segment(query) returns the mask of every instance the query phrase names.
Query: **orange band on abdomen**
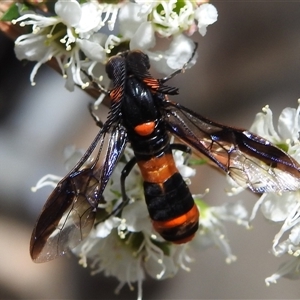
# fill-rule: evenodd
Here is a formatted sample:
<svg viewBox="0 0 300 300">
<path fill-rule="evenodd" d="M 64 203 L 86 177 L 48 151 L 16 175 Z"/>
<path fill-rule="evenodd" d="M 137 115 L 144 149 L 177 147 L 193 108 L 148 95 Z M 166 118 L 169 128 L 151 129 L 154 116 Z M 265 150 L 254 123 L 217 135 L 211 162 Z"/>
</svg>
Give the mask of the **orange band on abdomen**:
<svg viewBox="0 0 300 300">
<path fill-rule="evenodd" d="M 163 183 L 174 174 L 178 172 L 172 154 L 164 154 L 163 156 L 159 157 L 154 157 L 146 161 L 138 161 L 137 163 L 141 171 L 143 179 L 148 182 L 153 183 Z"/>
<path fill-rule="evenodd" d="M 191 223 L 194 223 L 199 221 L 199 212 L 197 206 L 194 204 L 192 208 L 189 211 L 182 215 L 178 217 L 165 221 L 152 221 L 154 227 L 158 232 L 162 232 L 161 231 L 169 228 L 173 228 L 179 226 L 185 226 Z"/>
<path fill-rule="evenodd" d="M 165 221 L 156 221 L 152 220 L 153 227 L 159 234 L 167 240 L 171 242 L 176 244 L 180 244 L 185 243 L 192 240 L 198 227 L 199 219 L 199 212 L 197 206 L 194 204 L 192 208 L 186 213 L 178 217 Z M 176 232 L 173 232 L 175 228 Z M 169 233 L 172 232 L 172 235 Z"/>
</svg>

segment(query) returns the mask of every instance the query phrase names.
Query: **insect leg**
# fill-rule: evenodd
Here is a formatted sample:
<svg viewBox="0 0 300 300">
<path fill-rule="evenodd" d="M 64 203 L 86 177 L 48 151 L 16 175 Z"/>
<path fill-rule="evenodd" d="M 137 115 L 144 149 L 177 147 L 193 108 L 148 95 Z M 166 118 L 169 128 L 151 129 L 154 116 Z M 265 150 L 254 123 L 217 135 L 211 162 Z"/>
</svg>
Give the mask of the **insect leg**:
<svg viewBox="0 0 300 300">
<path fill-rule="evenodd" d="M 123 201 L 123 206 L 128 203 L 129 199 L 127 195 L 126 196 L 125 183 L 126 177 L 127 177 L 133 168 L 136 163 L 136 158 L 134 157 L 126 164 L 121 173 L 120 184 L 121 182 L 121 190 Z"/>
<path fill-rule="evenodd" d="M 103 123 L 96 114 L 95 114 L 93 109 L 94 105 L 95 104 L 90 103 L 88 107 L 89 109 L 90 114 L 98 127 L 102 128 L 103 127 Z"/>
<path fill-rule="evenodd" d="M 114 210 L 112 214 L 116 215 L 121 212 L 125 205 L 129 203 L 130 198 L 127 196 L 125 188 L 125 182 L 126 178 L 129 174 L 133 168 L 136 163 L 136 158 L 134 157 L 126 164 L 121 173 L 120 181 L 121 185 L 122 201 Z"/>
<path fill-rule="evenodd" d="M 125 186 L 125 182 L 126 178 L 129 174 L 133 168 L 136 163 L 136 158 L 134 157 L 128 162 L 127 162 L 121 173 L 120 181 L 121 185 L 122 202 L 115 208 L 113 210 L 111 213 L 101 220 L 98 222 L 94 224 L 97 225 L 108 219 L 109 217 L 113 215 L 117 216 L 128 203 L 130 199 L 127 195 L 126 193 Z M 104 201 L 104 199 L 102 196 L 101 200 Z"/>
</svg>

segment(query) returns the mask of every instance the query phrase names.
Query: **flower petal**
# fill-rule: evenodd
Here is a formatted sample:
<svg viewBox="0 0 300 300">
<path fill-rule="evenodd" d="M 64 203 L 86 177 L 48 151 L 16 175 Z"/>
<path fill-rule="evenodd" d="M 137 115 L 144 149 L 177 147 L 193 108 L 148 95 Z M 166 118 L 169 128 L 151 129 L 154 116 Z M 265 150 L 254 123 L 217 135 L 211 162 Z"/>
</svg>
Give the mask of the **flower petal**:
<svg viewBox="0 0 300 300">
<path fill-rule="evenodd" d="M 198 21 L 198 25 L 199 33 L 203 36 L 205 35 L 207 30 L 206 29 L 207 26 L 212 24 L 216 22 L 218 17 L 218 13 L 216 8 L 211 4 L 206 3 L 201 5 L 195 10 L 195 19 L 199 20 Z"/>
<path fill-rule="evenodd" d="M 269 193 L 264 197 L 264 201 L 261 205 L 261 210 L 265 218 L 266 218 L 274 222 L 278 222 L 283 221 L 286 219 L 289 214 L 291 210 L 291 205 L 296 202 L 295 201 L 295 197 L 294 193 L 286 193 L 279 195 L 281 194 L 273 193 Z"/>
<path fill-rule="evenodd" d="M 101 25 L 99 24 L 100 22 L 101 12 L 97 9 L 97 5 L 95 3 L 91 2 L 87 2 L 87 3 L 82 4 L 81 8 L 82 12 L 80 20 L 76 26 L 76 32 L 81 33 L 79 34 L 85 33 L 89 31 L 95 31 L 99 29 L 100 29 Z M 79 36 L 83 37 L 82 35 Z"/>
<path fill-rule="evenodd" d="M 189 38 L 182 34 L 177 36 L 176 36 L 171 43 L 169 48 L 166 52 L 165 54 L 167 58 L 167 64 L 170 68 L 174 70 L 181 69 L 183 66 L 185 64 L 192 58 L 192 60 L 189 65 L 191 65 L 195 63 L 197 58 L 197 53 L 196 53 L 193 58 L 192 56 L 195 49 L 195 43 Z"/>
<path fill-rule="evenodd" d="M 284 109 L 281 113 L 279 117 L 278 124 L 278 131 L 280 135 L 281 135 L 283 140 L 289 139 L 294 140 L 294 139 L 298 140 L 299 126 L 299 115 L 297 119 L 296 118 L 296 110 L 297 109 L 288 107 Z M 296 137 L 293 135 L 297 134 L 297 136 Z"/>
<path fill-rule="evenodd" d="M 148 232 L 152 231 L 152 226 L 150 220 L 148 211 L 146 206 L 145 201 L 137 201 L 128 205 L 124 208 L 122 212 L 122 216 L 126 221 L 126 226 L 129 231 L 134 232 L 139 232 L 144 230 Z"/>
<path fill-rule="evenodd" d="M 130 42 L 130 48 L 131 50 L 138 49 L 145 50 L 150 49 L 154 47 L 156 43 L 155 38 L 153 26 L 152 26 L 151 22 L 143 22 L 139 27 L 133 36 Z"/>
<path fill-rule="evenodd" d="M 106 52 L 104 48 L 99 44 L 85 39 L 78 39 L 77 42 L 81 49 L 87 57 L 94 61 L 102 62 L 104 63 L 106 59 Z"/>
<path fill-rule="evenodd" d="M 63 22 L 69 26 L 76 26 L 79 22 L 81 18 L 82 11 L 80 5 L 77 1 L 73 0 L 58 0 L 55 4 L 55 11 L 58 16 L 63 20 Z"/>
<path fill-rule="evenodd" d="M 146 15 L 142 16 L 139 14 L 141 7 L 135 3 L 127 3 L 129 4 L 125 5 L 120 9 L 118 18 L 119 22 L 120 33 L 124 39 L 132 39 L 137 30 L 141 24 L 142 23 L 147 21 L 147 19 Z"/>
</svg>

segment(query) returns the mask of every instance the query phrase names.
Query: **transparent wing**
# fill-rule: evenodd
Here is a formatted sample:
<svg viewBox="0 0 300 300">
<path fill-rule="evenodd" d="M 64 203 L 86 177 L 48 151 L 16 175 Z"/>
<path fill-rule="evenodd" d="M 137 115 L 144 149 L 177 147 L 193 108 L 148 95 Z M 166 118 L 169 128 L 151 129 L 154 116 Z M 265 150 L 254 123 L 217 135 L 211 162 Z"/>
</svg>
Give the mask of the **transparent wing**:
<svg viewBox="0 0 300 300">
<path fill-rule="evenodd" d="M 176 103 L 165 100 L 163 103 L 164 108 L 163 112 L 169 131 L 176 136 L 195 149 L 209 158 L 232 177 L 240 186 L 249 187 L 252 191 L 260 193 L 267 192 L 296 190 L 300 188 L 300 165 L 291 157 L 268 141 L 256 135 L 244 130 L 222 125 L 209 120 Z"/>
<path fill-rule="evenodd" d="M 39 217 L 31 237 L 30 250 L 32 259 L 36 262 L 45 262 L 56 258 L 78 245 L 89 233 L 93 226 L 98 204 L 101 199 L 103 192 L 120 156 L 125 148 L 127 140 L 127 135 L 123 127 L 116 125 L 111 128 L 110 132 L 107 132 L 103 129 L 100 131 L 87 151 L 79 162 L 69 174 L 59 182 L 57 186 L 49 197 Z"/>
</svg>

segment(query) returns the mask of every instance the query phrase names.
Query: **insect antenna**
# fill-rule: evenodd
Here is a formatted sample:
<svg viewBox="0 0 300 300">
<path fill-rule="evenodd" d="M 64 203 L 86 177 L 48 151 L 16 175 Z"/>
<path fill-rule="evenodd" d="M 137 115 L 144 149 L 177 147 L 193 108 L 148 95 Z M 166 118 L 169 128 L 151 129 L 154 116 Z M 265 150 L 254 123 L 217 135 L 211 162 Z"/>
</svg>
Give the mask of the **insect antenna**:
<svg viewBox="0 0 300 300">
<path fill-rule="evenodd" d="M 161 79 L 159 79 L 159 81 L 161 84 L 161 89 L 159 89 L 160 92 L 168 94 L 166 91 L 165 93 L 163 89 L 167 88 L 168 87 L 163 85 L 163 84 L 171 79 L 180 73 L 184 73 L 188 66 L 191 62 L 195 56 L 198 47 L 198 43 L 194 42 L 195 46 L 192 54 L 188 61 L 182 66 L 182 68 L 175 71 L 169 75 Z"/>
<path fill-rule="evenodd" d="M 158 79 L 159 84 L 159 88 L 157 90 L 158 92 L 169 95 L 175 95 L 179 94 L 179 88 L 171 87 L 163 84 L 174 77 L 180 73 L 184 73 L 187 67 L 194 57 L 196 53 L 197 47 L 198 49 L 198 44 L 196 43 L 192 54 L 188 61 L 182 66 L 182 68 L 175 71 L 166 77 L 162 78 L 163 79 Z"/>
</svg>

